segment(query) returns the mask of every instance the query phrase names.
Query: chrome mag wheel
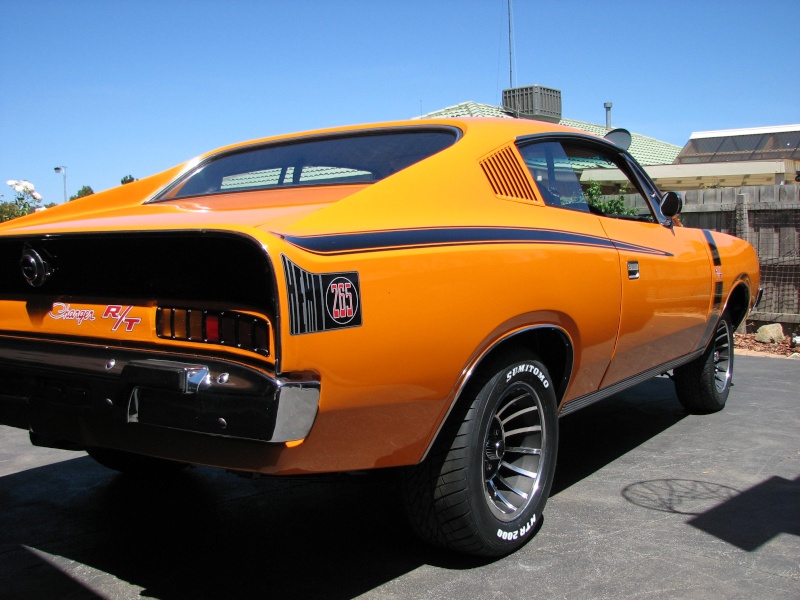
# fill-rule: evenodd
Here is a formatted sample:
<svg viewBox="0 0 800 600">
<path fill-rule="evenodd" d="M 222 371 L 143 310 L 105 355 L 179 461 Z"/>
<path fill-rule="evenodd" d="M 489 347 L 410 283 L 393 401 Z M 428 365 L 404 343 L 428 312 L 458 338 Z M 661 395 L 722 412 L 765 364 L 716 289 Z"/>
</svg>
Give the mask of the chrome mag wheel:
<svg viewBox="0 0 800 600">
<path fill-rule="evenodd" d="M 734 363 L 733 326 L 729 315 L 723 314 L 719 320 L 706 350 L 701 356 L 690 362 L 674 369 L 673 378 L 678 399 L 687 411 L 694 414 L 706 414 L 724 409 L 731 388 Z"/>
<path fill-rule="evenodd" d="M 556 393 L 547 368 L 543 362 L 530 355 L 515 357 L 500 355 L 482 367 L 473 384 L 467 387 L 426 459 L 403 473 L 404 496 L 409 520 L 421 537 L 434 544 L 477 556 L 503 556 L 520 547 L 535 535 L 542 523 L 542 515 L 553 479 L 558 448 L 558 423 Z"/>
<path fill-rule="evenodd" d="M 731 324 L 725 319 L 721 319 L 715 332 L 713 356 L 715 386 L 718 393 L 724 392 L 730 385 L 733 368 L 731 339 L 732 341 L 731 328 Z"/>
<path fill-rule="evenodd" d="M 542 408 L 541 401 L 534 389 L 526 383 L 518 382 L 506 390 L 498 400 L 485 437 L 483 467 L 485 480 L 484 491 L 486 500 L 492 513 L 501 521 L 510 521 L 516 518 L 529 504 L 539 488 L 546 434 L 541 423 Z"/>
</svg>

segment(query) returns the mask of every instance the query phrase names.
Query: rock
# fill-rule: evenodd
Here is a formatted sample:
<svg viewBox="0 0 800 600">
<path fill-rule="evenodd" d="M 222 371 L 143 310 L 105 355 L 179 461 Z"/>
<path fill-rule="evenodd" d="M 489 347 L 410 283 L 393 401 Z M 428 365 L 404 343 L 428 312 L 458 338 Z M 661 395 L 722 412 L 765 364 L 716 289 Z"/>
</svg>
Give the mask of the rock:
<svg viewBox="0 0 800 600">
<path fill-rule="evenodd" d="M 800 353 L 794 353 L 788 358 L 793 359 L 800 360 Z"/>
<path fill-rule="evenodd" d="M 782 327 L 778 322 L 773 324 L 770 324 L 759 327 L 755 334 L 755 340 L 764 343 L 775 343 L 784 341 L 784 335 Z"/>
</svg>

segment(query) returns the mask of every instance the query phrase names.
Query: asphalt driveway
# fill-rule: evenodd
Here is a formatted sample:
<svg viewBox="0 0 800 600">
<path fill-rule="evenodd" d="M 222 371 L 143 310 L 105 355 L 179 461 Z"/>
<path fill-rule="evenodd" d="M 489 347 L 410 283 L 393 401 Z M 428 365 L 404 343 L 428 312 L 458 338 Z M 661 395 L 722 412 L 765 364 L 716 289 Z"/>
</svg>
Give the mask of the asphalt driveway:
<svg viewBox="0 0 800 600">
<path fill-rule="evenodd" d="M 85 598 L 362 598 L 377 599 L 426 598 L 556 599 L 697 598 L 800 598 L 800 361 L 746 356 L 736 358 L 734 386 L 725 411 L 711 416 L 687 416 L 678 404 L 670 380 L 660 377 L 561 420 L 560 458 L 553 490 L 539 535 L 517 553 L 497 561 L 480 561 L 433 550 L 418 542 L 405 526 L 396 498 L 393 478 L 384 473 L 311 479 L 243 479 L 215 470 L 194 467 L 166 481 L 142 481 L 115 474 L 94 463 L 84 454 L 31 447 L 25 431 L 0 425 L 0 598 L 72 599 Z"/>
</svg>

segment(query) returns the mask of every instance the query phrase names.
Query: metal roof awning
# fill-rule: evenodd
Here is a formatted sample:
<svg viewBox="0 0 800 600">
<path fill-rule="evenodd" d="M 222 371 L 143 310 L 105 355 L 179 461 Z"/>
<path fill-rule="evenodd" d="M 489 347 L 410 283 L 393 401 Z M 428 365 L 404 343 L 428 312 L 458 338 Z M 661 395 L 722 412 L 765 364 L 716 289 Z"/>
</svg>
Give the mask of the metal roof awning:
<svg viewBox="0 0 800 600">
<path fill-rule="evenodd" d="M 773 185 L 788 182 L 794 183 L 795 174 L 800 168 L 800 161 L 790 160 L 777 160 L 773 161 L 746 161 L 719 163 L 677 164 L 644 166 L 645 170 L 661 189 L 678 191 L 716 187 L 737 187 L 753 185 Z M 581 180 L 595 180 L 601 183 L 615 184 L 624 182 L 621 174 L 615 170 L 609 171 L 602 169 L 586 169 L 582 175 Z"/>
</svg>

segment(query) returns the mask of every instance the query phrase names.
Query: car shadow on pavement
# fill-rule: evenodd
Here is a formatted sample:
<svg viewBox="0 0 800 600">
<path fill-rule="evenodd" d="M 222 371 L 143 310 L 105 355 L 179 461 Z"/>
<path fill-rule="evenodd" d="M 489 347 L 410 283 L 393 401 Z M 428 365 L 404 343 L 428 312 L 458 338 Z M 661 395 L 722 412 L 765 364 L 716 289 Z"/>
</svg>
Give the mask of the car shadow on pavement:
<svg viewBox="0 0 800 600">
<path fill-rule="evenodd" d="M 33 598 L 153 597 L 164 599 L 191 598 L 354 598 L 425 565 L 448 569 L 470 569 L 490 562 L 439 551 L 419 542 L 406 525 L 392 472 L 310 478 L 243 479 L 212 468 L 191 468 L 168 479 L 143 479 L 113 473 L 85 456 L 0 477 L 0 597 Z M 679 421 L 684 416 L 668 380 L 658 378 L 561 421 L 561 449 L 553 494 L 559 493 Z"/>
<path fill-rule="evenodd" d="M 243 479 L 214 469 L 191 468 L 168 479 L 142 479 L 110 472 L 86 456 L 0 478 L 0 557 L 0 598 L 87 598 L 104 597 L 205 598 L 353 598 L 427 564 L 456 569 L 471 568 L 487 562 L 433 549 L 418 541 L 406 524 L 397 495 L 395 478 L 389 473 L 331 477 Z"/>
<path fill-rule="evenodd" d="M 800 537 L 800 477 L 791 480 L 777 476 L 773 476 L 691 519 L 689 524 L 745 551 L 752 552 L 783 533 Z"/>
<path fill-rule="evenodd" d="M 551 496 L 555 495 L 594 473 L 654 437 L 673 426 L 688 415 L 676 398 L 673 382 L 668 377 L 656 377 L 600 402 L 562 418 L 559 423 L 559 451 L 556 471 Z"/>
<path fill-rule="evenodd" d="M 781 534 L 800 536 L 800 477 L 791 480 L 778 476 L 772 476 L 741 492 L 731 487 L 707 481 L 676 479 L 662 479 L 638 482 L 623 489 L 623 497 L 632 504 L 646 509 L 690 516 L 688 524 L 747 552 L 753 552 Z"/>
</svg>

